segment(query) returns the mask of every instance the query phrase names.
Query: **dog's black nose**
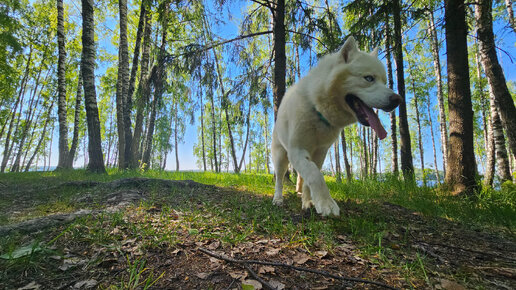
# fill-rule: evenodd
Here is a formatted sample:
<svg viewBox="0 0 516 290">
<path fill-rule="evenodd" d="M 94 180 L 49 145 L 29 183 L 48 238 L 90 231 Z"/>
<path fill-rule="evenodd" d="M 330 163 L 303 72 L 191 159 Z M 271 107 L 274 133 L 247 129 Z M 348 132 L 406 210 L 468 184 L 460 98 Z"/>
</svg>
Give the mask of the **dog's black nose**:
<svg viewBox="0 0 516 290">
<path fill-rule="evenodd" d="M 393 95 L 389 96 L 389 103 L 383 110 L 387 111 L 391 111 L 398 107 L 402 100 L 401 96 L 397 94 L 391 94 Z"/>
</svg>

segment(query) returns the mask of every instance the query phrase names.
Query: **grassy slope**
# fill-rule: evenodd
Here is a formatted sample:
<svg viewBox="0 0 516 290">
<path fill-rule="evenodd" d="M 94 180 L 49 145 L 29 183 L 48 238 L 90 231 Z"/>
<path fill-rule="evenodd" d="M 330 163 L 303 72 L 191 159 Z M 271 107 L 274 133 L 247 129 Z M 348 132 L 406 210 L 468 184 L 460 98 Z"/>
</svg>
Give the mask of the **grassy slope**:
<svg viewBox="0 0 516 290">
<path fill-rule="evenodd" d="M 0 238 L 0 254 L 13 252 L 21 245 L 39 240 L 62 255 L 64 247 L 72 248 L 80 244 L 115 247 L 120 252 L 129 237 L 138 237 L 140 251 L 165 247 L 171 248 L 188 240 L 201 242 L 220 240 L 227 249 L 264 238 L 276 238 L 281 240 L 281 247 L 306 249 L 312 256 L 318 249 L 334 253 L 346 238 L 359 248 L 359 254 L 381 269 L 386 269 L 403 277 L 404 281 L 394 285 L 405 287 L 436 284 L 435 279 L 444 275 L 469 286 L 491 287 L 490 281 L 470 277 L 471 266 L 464 270 L 443 270 L 435 260 L 437 255 L 445 260 L 457 260 L 454 255 L 443 250 L 436 255 L 431 251 L 416 251 L 414 246 L 422 241 L 464 246 L 469 243 L 459 239 L 470 239 L 471 245 L 475 245 L 476 232 L 488 235 L 483 241 L 496 243 L 496 239 L 515 241 L 514 231 L 516 220 L 516 190 L 507 186 L 501 191 L 487 191 L 468 199 L 447 196 L 434 189 L 415 186 L 390 178 L 381 182 L 369 180 L 340 184 L 327 177 L 328 185 L 343 212 L 342 217 L 322 219 L 314 213 L 301 213 L 300 199 L 295 195 L 293 185 L 286 185 L 286 206 L 282 210 L 271 205 L 273 186 L 272 175 L 195 173 L 191 172 L 112 172 L 108 175 L 91 175 L 81 171 L 57 173 L 53 172 L 0 175 L 0 222 L 0 226 L 52 213 L 71 212 L 84 207 L 103 208 L 102 202 L 95 200 L 95 196 L 109 194 L 109 190 L 92 191 L 88 188 L 61 187 L 45 190 L 66 181 L 88 180 L 106 182 L 122 178 L 140 176 L 165 179 L 189 180 L 224 188 L 202 192 L 166 191 L 158 187 L 145 190 L 149 198 L 144 202 L 123 212 L 80 219 L 70 226 L 39 236 L 16 234 Z M 46 263 L 49 255 L 37 254 L 25 259 L 0 261 L 0 278 L 11 279 L 28 268 L 35 276 L 43 270 L 37 270 L 39 263 Z M 116 281 L 106 281 L 103 285 L 127 286 L 127 282 L 142 260 L 127 260 L 126 270 L 129 274 Z M 93 201 L 88 204 L 76 201 L 78 196 L 93 195 Z M 146 280 L 151 281 L 154 275 L 147 275 Z M 151 219 L 153 226 L 147 226 Z"/>
</svg>

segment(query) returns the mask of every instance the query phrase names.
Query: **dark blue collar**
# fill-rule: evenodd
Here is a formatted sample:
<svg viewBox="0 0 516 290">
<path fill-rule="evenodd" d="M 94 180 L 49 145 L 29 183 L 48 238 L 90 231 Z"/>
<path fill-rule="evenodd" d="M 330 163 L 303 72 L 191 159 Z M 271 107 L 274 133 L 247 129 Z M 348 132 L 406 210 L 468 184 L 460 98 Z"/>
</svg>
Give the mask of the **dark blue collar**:
<svg viewBox="0 0 516 290">
<path fill-rule="evenodd" d="M 314 109 L 319 118 L 319 120 L 328 126 L 331 127 L 331 123 L 323 116 L 321 112 L 317 111 L 315 107 L 314 108 Z"/>
</svg>

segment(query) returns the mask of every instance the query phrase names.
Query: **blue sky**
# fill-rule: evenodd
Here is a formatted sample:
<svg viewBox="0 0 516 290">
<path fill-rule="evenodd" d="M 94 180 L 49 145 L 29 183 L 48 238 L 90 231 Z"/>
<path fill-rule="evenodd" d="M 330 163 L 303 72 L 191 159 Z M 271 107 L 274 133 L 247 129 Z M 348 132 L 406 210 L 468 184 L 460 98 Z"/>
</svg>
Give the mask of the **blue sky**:
<svg viewBox="0 0 516 290">
<path fill-rule="evenodd" d="M 226 23 L 220 25 L 212 24 L 215 34 L 225 39 L 230 39 L 238 35 L 238 26 L 241 20 L 242 12 L 249 3 L 246 1 L 228 1 L 229 7 L 225 8 L 218 13 L 220 18 L 227 19 Z M 499 45 L 505 52 L 499 51 L 499 57 L 508 81 L 516 81 L 516 72 L 514 64 L 516 56 L 516 47 L 515 49 L 516 38 L 515 34 L 508 30 L 498 26 L 495 29 Z M 180 170 L 197 170 L 196 161 L 193 155 L 193 145 L 197 140 L 197 124 L 187 126 L 185 134 L 184 143 L 179 145 Z M 425 139 L 425 163 L 433 162 L 430 137 L 428 133 Z M 116 53 L 116 48 L 110 43 L 111 39 L 103 39 L 100 43 L 101 46 Z M 387 113 L 380 112 L 380 117 L 389 134 L 390 121 Z M 167 162 L 167 169 L 175 168 L 174 152 L 169 155 Z M 439 141 L 439 136 L 437 124 L 437 120 L 434 116 L 434 137 Z M 116 30 L 116 22 L 108 19 L 104 25 Z M 387 145 L 390 137 L 387 137 L 383 142 L 382 150 L 388 150 Z M 419 168 L 419 161 L 414 153 L 414 164 Z M 52 163 L 57 163 L 57 156 L 53 154 Z M 71 9 L 78 8 L 78 4 L 74 1 Z M 80 163 L 75 166 L 83 166 L 82 162 L 83 158 L 79 158 Z M 57 152 L 57 141 L 54 146 L 53 152 Z M 408 89 L 407 98 L 412 98 L 411 93 Z M 101 65 L 97 73 L 101 73 L 100 70 L 106 70 Z M 438 159 L 443 160 L 439 150 L 438 155 Z M 442 63 L 445 64 L 445 56 L 443 55 Z M 303 66 L 305 72 L 310 68 Z M 209 7 L 211 11 L 214 11 L 213 7 Z M 327 158 L 327 165 L 330 159 Z M 442 73 L 446 73 L 445 68 Z M 382 168 L 386 167 L 382 163 Z M 384 57 L 381 53 L 380 58 Z M 207 2 L 211 5 L 211 1 Z M 53 140 L 57 140 L 57 136 Z"/>
</svg>

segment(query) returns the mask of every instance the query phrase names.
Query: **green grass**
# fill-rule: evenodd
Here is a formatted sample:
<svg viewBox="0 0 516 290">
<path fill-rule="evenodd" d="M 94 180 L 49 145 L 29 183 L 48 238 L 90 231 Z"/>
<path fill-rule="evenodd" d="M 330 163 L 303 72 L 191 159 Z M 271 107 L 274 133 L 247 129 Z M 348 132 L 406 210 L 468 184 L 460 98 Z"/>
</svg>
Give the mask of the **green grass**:
<svg viewBox="0 0 516 290">
<path fill-rule="evenodd" d="M 90 195 L 94 197 L 109 194 L 109 190 L 101 188 L 94 192 L 90 188 L 60 187 L 50 190 L 44 190 L 67 181 L 94 181 L 105 182 L 130 177 L 142 177 L 193 181 L 219 187 L 206 192 L 165 189 L 158 186 L 149 188 L 149 199 L 136 204 L 121 212 L 100 214 L 81 218 L 64 228 L 59 228 L 50 234 L 46 232 L 31 237 L 15 234 L 0 238 L 0 254 L 13 253 L 22 246 L 38 241 L 38 247 L 48 249 L 61 244 L 70 247 L 95 247 L 104 249 L 108 253 L 127 253 L 128 241 L 137 236 L 137 242 L 129 243 L 134 251 L 169 248 L 186 240 L 203 241 L 218 240 L 229 246 L 264 238 L 280 238 L 286 247 L 302 247 L 311 252 L 320 249 L 331 251 L 341 243 L 339 236 L 348 237 L 356 243 L 362 256 L 377 264 L 379 268 L 396 270 L 410 286 L 415 281 L 422 281 L 428 287 L 432 272 L 437 271 L 429 258 L 406 247 L 410 242 L 409 229 L 423 226 L 396 214 L 395 210 L 386 213 L 386 207 L 399 206 L 415 213 L 420 216 L 428 230 L 438 233 L 444 219 L 466 229 L 480 229 L 514 238 L 516 218 L 516 188 L 508 183 L 499 190 L 484 189 L 475 196 L 467 198 L 450 196 L 438 188 L 420 187 L 388 176 L 379 181 L 371 179 L 339 183 L 332 178 L 326 177 L 330 191 L 341 207 L 342 216 L 338 217 L 322 218 L 314 212 L 302 213 L 300 200 L 291 183 L 285 186 L 285 205 L 282 209 L 272 205 L 273 175 L 185 172 L 137 171 L 121 172 L 111 169 L 108 175 L 89 174 L 82 170 L 63 172 L 8 173 L 0 175 L 0 183 L 6 187 L 25 194 L 3 194 L 0 203 L 0 225 L 7 224 L 56 213 L 72 212 L 81 208 L 104 208 L 103 202 L 76 202 L 78 197 Z M 142 259 L 127 260 L 126 273 L 105 287 L 113 289 L 144 288 L 160 279 L 160 273 L 146 267 L 146 261 Z M 17 271 L 39 272 L 41 263 L 48 263 L 48 251 L 44 250 L 32 253 L 19 260 L 0 261 L 0 268 L 8 266 L 10 271 L 0 271 L 0 280 Z"/>
</svg>

